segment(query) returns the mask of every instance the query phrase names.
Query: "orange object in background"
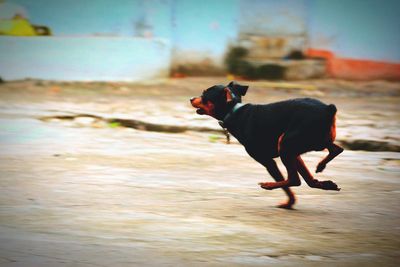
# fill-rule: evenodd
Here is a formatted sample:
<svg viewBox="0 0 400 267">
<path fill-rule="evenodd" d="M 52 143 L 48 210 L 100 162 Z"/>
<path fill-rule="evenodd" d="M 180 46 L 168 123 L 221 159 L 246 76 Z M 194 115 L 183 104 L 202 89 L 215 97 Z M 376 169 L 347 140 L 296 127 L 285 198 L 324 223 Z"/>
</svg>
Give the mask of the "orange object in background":
<svg viewBox="0 0 400 267">
<path fill-rule="evenodd" d="M 188 76 L 186 74 L 178 72 L 173 72 L 175 73 L 172 73 L 171 77 L 174 78 L 185 78 Z"/>
<path fill-rule="evenodd" d="M 395 63 L 378 61 L 361 59 L 345 58 L 340 58 L 335 56 L 335 54 L 327 50 L 312 49 L 308 49 L 306 54 L 310 57 L 315 58 L 324 58 L 327 62 L 327 74 L 331 77 L 335 78 L 339 78 L 361 80 L 383 79 L 396 80 L 400 80 L 400 63 Z"/>
<path fill-rule="evenodd" d="M 61 92 L 61 87 L 54 85 L 56 86 L 51 86 L 48 91 L 50 94 L 57 94 Z"/>
</svg>

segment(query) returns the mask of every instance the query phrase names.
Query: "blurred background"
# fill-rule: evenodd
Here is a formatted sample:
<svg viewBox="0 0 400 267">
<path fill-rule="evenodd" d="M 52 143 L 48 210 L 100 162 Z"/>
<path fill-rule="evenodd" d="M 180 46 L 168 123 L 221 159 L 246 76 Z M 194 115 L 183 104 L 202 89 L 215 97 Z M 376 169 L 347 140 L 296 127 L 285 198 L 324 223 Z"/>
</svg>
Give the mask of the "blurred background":
<svg viewBox="0 0 400 267">
<path fill-rule="evenodd" d="M 379 1 L 375 0 L 331 1 L 317 0 L 222 0 L 218 1 L 162 0 L 123 0 L 114 3 L 104 0 L 61 1 L 43 0 L 0 0 L 0 75 L 3 80 L 10 80 L 28 78 L 74 81 L 100 80 L 105 81 L 139 81 L 169 77 L 222 75 L 229 73 L 249 79 L 301 79 L 327 77 L 354 79 L 400 79 L 400 23 L 398 17 L 400 1 L 392 0 Z"/>
<path fill-rule="evenodd" d="M 400 0 L 138 0 L 0 0 L 0 266 L 14 267 L 97 266 L 398 266 L 400 241 Z M 293 189 L 298 200 L 292 211 L 274 208 L 286 198 L 282 190 L 265 191 L 257 183 L 272 180 L 263 166 L 254 161 L 233 137 L 229 146 L 221 128 L 212 117 L 197 115 L 189 100 L 214 84 L 227 84 L 233 79 L 250 86 L 243 103 L 268 103 L 300 97 L 312 97 L 337 106 L 337 143 L 346 149 L 315 179 L 335 181 L 343 190 L 336 192 L 309 188 L 305 183 Z M 328 151 L 320 151 L 301 155 L 312 172 Z M 276 159 L 285 176 L 285 167 Z"/>
</svg>

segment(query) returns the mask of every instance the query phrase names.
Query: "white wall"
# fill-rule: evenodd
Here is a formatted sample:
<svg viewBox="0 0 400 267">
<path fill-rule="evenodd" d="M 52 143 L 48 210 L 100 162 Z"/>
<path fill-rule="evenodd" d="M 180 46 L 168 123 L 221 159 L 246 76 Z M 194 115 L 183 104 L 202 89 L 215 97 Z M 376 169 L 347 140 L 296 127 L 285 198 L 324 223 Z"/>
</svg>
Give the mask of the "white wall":
<svg viewBox="0 0 400 267">
<path fill-rule="evenodd" d="M 153 38 L 152 39 L 129 37 L 30 37 L 22 37 L 0 36 L 0 77 L 5 80 L 11 80 L 29 78 L 52 80 L 77 81 L 88 81 L 92 80 L 103 81 L 117 80 L 122 81 L 144 81 L 150 79 L 163 78 L 168 75 L 170 65 L 171 47 L 169 41 Z"/>
<path fill-rule="evenodd" d="M 309 25 L 308 29 L 310 37 L 310 48 L 327 50 L 334 53 L 338 57 L 380 61 L 385 62 L 400 63 L 400 0 L 356 0 L 346 1 L 344 0 L 332 1 L 310 0 L 309 9 Z"/>
</svg>

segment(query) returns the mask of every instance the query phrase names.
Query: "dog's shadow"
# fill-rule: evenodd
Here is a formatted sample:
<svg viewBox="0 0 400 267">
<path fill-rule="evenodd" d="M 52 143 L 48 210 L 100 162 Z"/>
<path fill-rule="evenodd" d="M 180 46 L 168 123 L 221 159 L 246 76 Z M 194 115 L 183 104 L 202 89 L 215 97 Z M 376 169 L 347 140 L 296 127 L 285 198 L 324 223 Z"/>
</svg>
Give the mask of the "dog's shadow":
<svg viewBox="0 0 400 267">
<path fill-rule="evenodd" d="M 245 207 L 248 213 L 258 216 L 268 218 L 275 216 L 285 216 L 286 219 L 293 218 L 293 219 L 300 218 L 311 218 L 315 219 L 317 217 L 323 217 L 328 215 L 332 215 L 333 211 L 327 210 L 322 209 L 317 207 L 303 207 L 305 206 L 297 207 L 293 207 L 289 209 L 287 208 L 281 208 L 277 205 L 273 205 L 275 206 L 255 207 L 253 208 Z"/>
</svg>

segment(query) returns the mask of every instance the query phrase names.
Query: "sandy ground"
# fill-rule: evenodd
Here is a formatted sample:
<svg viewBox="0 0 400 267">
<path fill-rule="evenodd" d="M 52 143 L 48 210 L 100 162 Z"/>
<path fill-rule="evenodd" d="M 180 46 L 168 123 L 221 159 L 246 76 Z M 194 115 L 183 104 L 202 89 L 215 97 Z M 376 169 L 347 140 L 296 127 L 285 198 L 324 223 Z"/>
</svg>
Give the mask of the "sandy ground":
<svg viewBox="0 0 400 267">
<path fill-rule="evenodd" d="M 317 179 L 332 179 L 343 189 L 339 193 L 308 188 L 305 184 L 295 189 L 298 201 L 295 210 L 283 210 L 274 207 L 286 198 L 281 190 L 266 191 L 259 188 L 257 182 L 272 180 L 264 169 L 248 156 L 242 147 L 236 143 L 225 145 L 223 135 L 207 132 L 160 133 L 119 127 L 86 117 L 69 120 L 39 120 L 44 116 L 76 114 L 94 114 L 104 117 L 134 118 L 149 122 L 173 125 L 198 125 L 218 129 L 217 121 L 194 114 L 187 98 L 200 94 L 202 90 L 216 83 L 227 83 L 221 78 L 192 78 L 145 85 L 118 83 L 58 83 L 35 81 L 25 81 L 0 84 L 0 266 L 258 266 L 397 266 L 400 258 L 400 152 L 386 151 L 372 152 L 347 150 L 331 163 Z M 264 103 L 296 97 L 317 97 L 338 107 L 338 140 L 373 140 L 399 146 L 400 110 L 400 83 L 378 81 L 358 83 L 345 81 L 318 80 L 302 82 L 295 88 L 281 84 L 278 89 L 266 82 L 251 82 L 245 102 Z M 303 157 L 312 170 L 325 152 L 312 152 Z"/>
</svg>

